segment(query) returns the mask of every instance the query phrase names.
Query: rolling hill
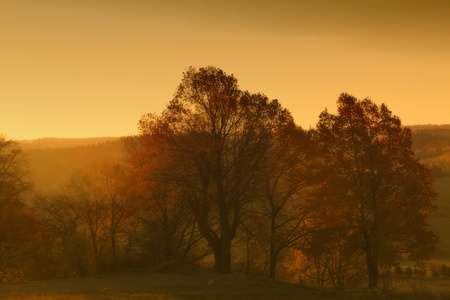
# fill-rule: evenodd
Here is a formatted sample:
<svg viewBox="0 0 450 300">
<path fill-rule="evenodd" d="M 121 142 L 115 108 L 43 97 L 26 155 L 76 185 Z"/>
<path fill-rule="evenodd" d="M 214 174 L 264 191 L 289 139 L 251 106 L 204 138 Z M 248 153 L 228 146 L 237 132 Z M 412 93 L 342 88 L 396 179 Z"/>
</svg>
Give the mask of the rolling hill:
<svg viewBox="0 0 450 300">
<path fill-rule="evenodd" d="M 432 169 L 437 180 L 434 186 L 435 191 L 438 192 L 438 196 L 436 212 L 429 217 L 429 225 L 438 236 L 440 240 L 433 258 L 439 261 L 450 262 L 450 169 L 450 125 L 421 125 L 419 126 L 409 126 L 413 133 L 413 150 L 418 158 L 423 162 L 429 165 Z"/>
<path fill-rule="evenodd" d="M 74 171 L 81 168 L 86 168 L 102 161 L 123 161 L 123 139 L 117 138 L 104 137 L 104 138 L 70 139 L 60 139 L 50 138 L 34 140 L 22 141 L 21 146 L 29 161 L 31 176 L 35 191 L 41 193 L 51 193 L 59 191 L 61 185 L 66 183 Z M 433 256 L 434 260 L 450 263 L 450 139 L 450 125 L 419 125 L 410 127 L 413 133 L 413 150 L 419 159 L 430 166 L 437 179 L 434 187 L 438 194 L 436 213 L 429 217 L 429 225 L 439 237 L 440 241 L 437 250 Z"/>
<path fill-rule="evenodd" d="M 41 193 L 51 193 L 59 191 L 61 185 L 66 183 L 73 172 L 79 169 L 87 168 L 101 161 L 116 161 L 118 162 L 122 160 L 122 142 L 120 138 L 104 137 L 106 138 L 96 138 L 78 139 L 66 138 L 62 139 L 56 138 L 46 138 L 34 140 L 28 140 L 20 142 L 21 147 L 29 162 L 32 183 L 35 191 Z"/>
</svg>

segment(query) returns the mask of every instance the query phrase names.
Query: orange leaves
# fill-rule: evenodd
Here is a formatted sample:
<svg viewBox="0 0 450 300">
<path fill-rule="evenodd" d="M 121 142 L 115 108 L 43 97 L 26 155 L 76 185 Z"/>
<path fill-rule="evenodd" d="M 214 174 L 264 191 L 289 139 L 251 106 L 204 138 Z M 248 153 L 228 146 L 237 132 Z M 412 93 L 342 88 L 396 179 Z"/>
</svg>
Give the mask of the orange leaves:
<svg viewBox="0 0 450 300">
<path fill-rule="evenodd" d="M 432 250 L 435 242 L 432 238 L 424 238 L 430 234 L 426 229 L 425 217 L 432 208 L 436 196 L 430 187 L 433 181 L 430 171 L 415 158 L 411 149 L 411 131 L 401 126 L 400 119 L 392 114 L 385 105 L 378 106 L 369 99 L 360 100 L 344 93 L 338 99 L 338 115 L 332 115 L 326 112 L 321 115 L 315 135 L 318 144 L 322 146 L 323 154 L 326 162 L 323 167 L 328 170 L 323 177 L 324 188 L 316 193 L 316 201 L 327 206 L 330 210 L 317 205 L 311 208 L 318 211 L 317 215 L 322 221 L 322 227 L 326 228 L 333 224 L 345 237 L 345 232 L 358 233 L 363 241 L 367 259 L 370 283 L 375 285 L 378 277 L 377 265 L 385 262 L 382 257 L 398 257 L 399 253 L 408 252 L 416 258 L 420 258 L 419 251 L 424 258 L 423 249 Z M 419 239 L 427 242 L 427 246 L 417 247 L 415 241 Z M 337 224 L 345 225 L 339 228 Z"/>
</svg>

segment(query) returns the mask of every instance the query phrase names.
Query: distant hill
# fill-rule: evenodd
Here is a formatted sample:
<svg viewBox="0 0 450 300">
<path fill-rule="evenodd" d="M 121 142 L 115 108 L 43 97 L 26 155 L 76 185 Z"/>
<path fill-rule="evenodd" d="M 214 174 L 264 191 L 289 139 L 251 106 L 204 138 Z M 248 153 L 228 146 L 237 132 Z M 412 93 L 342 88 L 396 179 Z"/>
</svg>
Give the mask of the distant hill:
<svg viewBox="0 0 450 300">
<path fill-rule="evenodd" d="M 48 190 L 53 191 L 69 178 L 70 174 L 78 168 L 84 168 L 101 161 L 107 160 L 122 161 L 123 143 L 121 137 L 99 137 L 97 138 L 43 138 L 32 140 L 25 140 L 20 142 L 21 147 L 28 157 L 32 174 L 32 177 L 36 190 L 41 191 Z M 415 125 L 413 126 L 407 126 L 413 131 L 413 145 L 412 149 L 419 159 L 430 166 L 433 170 L 434 175 L 439 178 L 443 178 L 450 177 L 450 125 Z"/>
<path fill-rule="evenodd" d="M 434 186 L 434 190 L 438 193 L 437 208 L 435 214 L 430 215 L 428 222 L 432 230 L 438 235 L 440 242 L 437 246 L 437 250 L 433 255 L 433 259 L 446 263 L 450 263 L 450 230 L 448 225 L 450 224 L 450 125 L 417 125 L 415 126 L 407 126 L 412 129 L 413 137 L 413 150 L 416 156 L 423 162 L 429 165 L 432 169 L 434 174 L 438 179 Z"/>
<path fill-rule="evenodd" d="M 419 125 L 415 126 L 408 126 L 411 130 L 413 134 L 413 151 L 420 160 L 428 164 L 432 167 L 434 175 L 439 178 L 450 177 L 450 125 Z"/>
<path fill-rule="evenodd" d="M 411 129 L 413 133 L 419 133 L 417 132 L 427 133 L 433 135 L 442 136 L 446 136 L 450 137 L 450 124 L 446 124 L 444 125 L 418 125 L 406 126 Z"/>
<path fill-rule="evenodd" d="M 51 193 L 58 192 L 62 184 L 66 183 L 75 170 L 82 168 L 87 168 L 101 161 L 115 161 L 119 162 L 123 161 L 124 138 L 117 138 L 104 137 L 100 138 L 72 139 L 47 138 L 35 140 L 22 141 L 20 144 L 29 161 L 35 191 L 43 193 Z M 418 158 L 423 162 L 431 166 L 434 174 L 438 179 L 433 188 L 439 193 L 436 214 L 430 216 L 429 221 L 430 227 L 439 237 L 441 241 L 433 258 L 450 264 L 450 230 L 448 226 L 450 222 L 450 125 L 420 125 L 418 126 L 408 126 L 413 131 L 413 150 Z"/>
<path fill-rule="evenodd" d="M 114 161 L 118 162 L 122 161 L 123 155 L 123 143 L 121 138 L 103 137 L 105 138 L 97 138 L 75 139 L 67 138 L 62 139 L 56 138 L 46 138 L 34 140 L 21 141 L 20 145 L 29 162 L 31 177 L 35 191 L 42 193 L 51 193 L 58 192 L 62 184 L 65 184 L 73 173 L 78 169 L 88 168 L 102 161 Z"/>
<path fill-rule="evenodd" d="M 93 138 L 41 138 L 37 139 L 25 140 L 20 141 L 20 144 L 23 150 L 36 149 L 43 149 L 62 148 L 92 145 L 116 141 L 120 139 L 119 137 L 97 137 Z"/>
</svg>

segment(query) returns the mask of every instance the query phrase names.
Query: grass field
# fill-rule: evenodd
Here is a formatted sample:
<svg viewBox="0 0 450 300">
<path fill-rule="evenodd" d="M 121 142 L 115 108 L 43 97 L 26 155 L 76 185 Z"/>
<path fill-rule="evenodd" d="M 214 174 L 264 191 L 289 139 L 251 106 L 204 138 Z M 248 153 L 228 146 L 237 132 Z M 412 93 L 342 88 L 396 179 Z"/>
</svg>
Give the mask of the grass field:
<svg viewBox="0 0 450 300">
<path fill-rule="evenodd" d="M 107 299 L 159 299 L 163 300 L 190 299 L 300 299 L 320 299 L 317 294 L 317 290 L 304 288 L 291 284 L 275 282 L 262 278 L 249 278 L 236 275 L 220 275 L 204 271 L 200 273 L 184 274 L 138 273 L 124 274 L 105 277 L 56 280 L 1 284 L 0 289 L 0 299 Z"/>
<path fill-rule="evenodd" d="M 206 271 L 198 271 L 189 273 L 128 273 L 104 277 L 10 283 L 0 284 L 0 299 L 13 300 L 23 299 L 27 300 L 34 299 L 48 300 L 53 299 L 89 300 L 94 299 L 156 299 L 160 300 L 209 299 L 229 300 L 236 299 L 303 299 L 308 300 L 327 299 L 450 299 L 450 279 L 434 278 L 417 279 L 411 278 L 393 279 L 381 285 L 378 291 L 373 292 L 362 289 L 355 289 L 342 291 L 330 288 L 324 289 L 310 288 L 288 283 L 276 282 L 261 277 L 246 277 L 238 274 L 222 275 Z"/>
<path fill-rule="evenodd" d="M 437 261 L 445 263 L 450 264 L 450 178 L 441 178 L 435 183 L 434 188 L 438 193 L 438 196 L 436 213 L 429 216 L 428 223 L 430 227 L 439 238 L 440 242 L 437 246 L 437 251 L 433 254 L 432 258 Z"/>
</svg>

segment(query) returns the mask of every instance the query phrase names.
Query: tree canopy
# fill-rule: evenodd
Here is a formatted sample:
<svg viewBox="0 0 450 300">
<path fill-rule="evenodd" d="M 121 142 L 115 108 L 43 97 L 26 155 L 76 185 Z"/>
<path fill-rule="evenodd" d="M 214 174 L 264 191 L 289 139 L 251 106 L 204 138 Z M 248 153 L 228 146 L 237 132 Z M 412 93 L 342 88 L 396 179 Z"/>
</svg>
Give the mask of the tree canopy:
<svg viewBox="0 0 450 300">
<path fill-rule="evenodd" d="M 436 194 L 431 188 L 434 179 L 429 169 L 418 161 L 411 150 L 411 130 L 402 126 L 399 118 L 393 115 L 386 105 L 377 105 L 369 99 L 359 100 L 347 94 L 341 94 L 337 102 L 339 111 L 336 115 L 325 111 L 320 115 L 320 119 L 314 134 L 320 151 L 318 152 L 323 162 L 324 173 L 322 190 L 315 200 L 331 209 L 332 214 L 323 212 L 317 215 L 326 225 L 334 224 L 346 241 L 354 251 L 361 250 L 365 256 L 369 278 L 369 287 L 376 287 L 378 279 L 378 269 L 380 265 L 394 265 L 400 257 L 406 255 L 411 259 L 418 261 L 428 259 L 437 242 L 436 236 L 427 227 L 426 216 L 433 211 Z"/>
<path fill-rule="evenodd" d="M 62 155 L 70 158 L 69 169 L 52 183 L 65 182 L 60 189 L 52 188 L 53 193 L 36 193 L 32 206 L 22 199 L 23 193 L 30 190 L 28 164 L 16 142 L 0 137 L 0 280 L 45 277 L 85 276 L 133 267 L 147 267 L 181 262 L 213 264 L 216 271 L 226 273 L 235 270 L 266 275 L 273 279 L 277 276 L 339 287 L 359 284 L 368 277 L 368 287 L 377 287 L 381 271 L 398 268 L 400 259 L 407 258 L 419 264 L 430 257 L 439 239 L 427 226 L 427 216 L 435 210 L 436 193 L 431 189 L 435 180 L 429 168 L 418 160 L 412 150 L 412 133 L 384 104 L 378 105 L 369 99 L 359 100 L 349 94 L 341 94 L 337 101 L 337 114 L 323 111 L 315 128 L 305 130 L 296 124 L 289 111 L 263 94 L 241 90 L 235 77 L 213 66 L 200 68 L 190 67 L 184 73 L 172 99 L 161 113 L 143 115 L 139 121 L 140 135 L 123 139 L 125 154 L 119 158 L 119 143 L 85 147 L 77 152 L 71 148 L 48 151 L 44 160 L 40 149 L 35 168 L 49 172 L 37 172 L 38 178 L 55 169 L 47 161 L 55 161 L 54 165 L 62 165 Z M 418 140 L 426 146 L 426 158 L 434 153 L 435 141 L 423 134 Z M 439 142 L 445 146 L 446 138 Z"/>
<path fill-rule="evenodd" d="M 158 154 L 159 175 L 183 190 L 183 202 L 188 203 L 197 223 L 200 232 L 214 252 L 216 271 L 231 272 L 231 243 L 235 237 L 247 205 L 254 200 L 269 146 L 271 134 L 282 128 L 294 127 L 293 119 L 287 110 L 282 108 L 276 99 L 271 101 L 263 95 L 244 92 L 239 89 L 236 78 L 214 67 L 199 68 L 191 68 L 185 73 L 172 101 L 160 116 L 150 115 L 144 116 L 140 122 L 140 128 L 146 140 L 160 150 Z"/>
</svg>

